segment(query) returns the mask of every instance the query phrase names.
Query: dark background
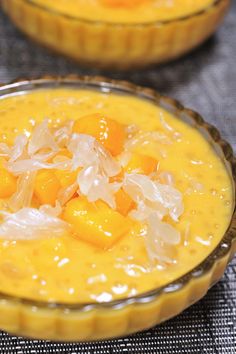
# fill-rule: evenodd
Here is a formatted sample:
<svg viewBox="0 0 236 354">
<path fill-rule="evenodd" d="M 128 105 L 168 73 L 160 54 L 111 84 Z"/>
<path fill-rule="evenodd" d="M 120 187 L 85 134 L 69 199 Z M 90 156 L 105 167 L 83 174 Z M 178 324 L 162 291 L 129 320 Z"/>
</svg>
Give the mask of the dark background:
<svg viewBox="0 0 236 354">
<path fill-rule="evenodd" d="M 215 36 L 198 49 L 189 55 L 173 63 L 138 72 L 118 73 L 84 69 L 63 58 L 55 56 L 29 41 L 12 26 L 4 15 L 0 11 L 0 82 L 7 82 L 19 77 L 35 77 L 46 74 L 66 74 L 70 73 L 87 74 L 102 74 L 113 78 L 126 79 L 138 84 L 152 87 L 163 93 L 178 99 L 185 105 L 196 110 L 204 116 L 206 120 L 214 124 L 221 130 L 222 134 L 232 145 L 236 152 L 236 2 L 233 0 L 233 5 L 224 23 Z M 52 353 L 75 354 L 117 354 L 121 353 L 140 354 L 236 354 L 236 258 L 234 258 L 221 281 L 211 289 L 205 298 L 177 317 L 151 330 L 123 339 L 91 344 L 60 344 L 41 341 L 31 341 L 16 337 L 12 337 L 0 331 L 0 354 L 48 354 Z"/>
</svg>

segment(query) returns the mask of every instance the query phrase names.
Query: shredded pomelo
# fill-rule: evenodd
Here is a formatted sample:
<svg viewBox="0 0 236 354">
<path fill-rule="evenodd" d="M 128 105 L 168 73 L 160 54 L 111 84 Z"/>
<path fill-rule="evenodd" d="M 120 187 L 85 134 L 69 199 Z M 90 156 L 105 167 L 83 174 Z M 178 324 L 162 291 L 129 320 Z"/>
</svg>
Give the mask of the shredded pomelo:
<svg viewBox="0 0 236 354">
<path fill-rule="evenodd" d="M 165 185 L 151 180 L 151 178 L 145 175 L 137 174 L 125 174 L 124 183 L 124 188 L 127 193 L 132 197 L 134 201 L 138 203 L 141 201 L 147 200 L 151 202 L 156 202 L 168 210 L 170 215 L 174 221 L 178 221 L 179 216 L 183 213 L 183 209 L 182 194 L 178 190 L 173 187 L 169 185 Z"/>
<path fill-rule="evenodd" d="M 17 177 L 17 191 L 8 199 L 8 207 L 12 212 L 0 212 L 3 218 L 0 228 L 0 236 L 7 239 L 26 240 L 44 237 L 61 236 L 68 231 L 69 225 L 60 218 L 68 202 L 74 198 L 86 197 L 88 202 L 93 203 L 100 200 L 104 202 L 111 208 L 119 211 L 120 205 L 116 205 L 118 192 L 122 192 L 126 197 L 120 199 L 130 202 L 124 215 L 136 220 L 144 226 L 145 231 L 144 235 L 148 255 L 151 261 L 170 263 L 174 261 L 170 251 L 180 242 L 180 233 L 172 226 L 178 221 L 184 210 L 182 195 L 174 186 L 174 178 L 170 172 L 159 170 L 159 165 L 151 168 L 147 172 L 131 173 L 124 173 L 126 167 L 134 153 L 135 148 L 154 142 L 159 150 L 163 152 L 160 146 L 172 143 L 176 132 L 162 119 L 162 124 L 166 133 L 156 131 L 152 132 L 142 132 L 134 125 L 126 127 L 127 139 L 122 153 L 118 156 L 114 156 L 98 141 L 92 136 L 73 132 L 73 121 L 64 122 L 61 126 L 54 128 L 49 126 L 49 121 L 45 120 L 33 129 L 31 136 L 19 135 L 16 139 L 12 147 L 4 143 L 0 143 L 0 155 L 4 159 L 5 168 L 13 175 Z M 35 192 L 35 180 L 41 170 L 51 170 L 51 173 L 59 173 L 74 174 L 67 184 L 59 184 L 59 190 L 56 194 L 55 205 L 40 205 Z M 170 216 L 173 222 L 167 223 L 165 217 Z M 155 160 L 147 156 L 146 159 Z M 37 205 L 38 209 L 32 207 Z"/>
<path fill-rule="evenodd" d="M 180 133 L 173 128 L 172 126 L 167 123 L 163 115 L 164 114 L 160 114 L 160 122 L 165 131 L 168 132 L 174 140 L 178 140 L 182 137 Z"/>
<path fill-rule="evenodd" d="M 5 238 L 11 240 L 28 240 L 46 237 L 56 237 L 64 235 L 68 231 L 69 227 L 67 223 L 62 220 L 43 211 L 37 209 L 31 208 L 24 208 L 15 213 L 11 213 L 1 212 L 4 219 L 0 226 L 0 237 Z"/>
<path fill-rule="evenodd" d="M 57 200 L 56 203 L 55 207 L 50 206 L 52 205 L 45 204 L 40 206 L 39 210 L 44 213 L 50 216 L 57 217 L 59 217 L 60 216 L 62 212 L 62 207 L 61 205 Z"/>
<path fill-rule="evenodd" d="M 137 174 L 125 174 L 123 188 L 137 204 L 137 208 L 129 213 L 131 217 L 146 224 L 146 229 L 145 236 L 147 252 L 152 261 L 158 260 L 166 263 L 171 263 L 172 259 L 167 257 L 167 253 L 163 252 L 163 247 L 176 245 L 181 241 L 181 234 L 171 225 L 163 221 L 164 216 L 169 215 L 176 223 L 184 210 L 181 193 L 170 185 L 161 184 L 156 181 L 152 181 L 149 176 Z"/>
<path fill-rule="evenodd" d="M 64 187 L 59 191 L 58 195 L 58 199 L 57 199 L 59 203 L 63 206 L 75 195 L 78 189 L 78 184 L 79 183 L 75 182 L 74 183 L 66 187 Z"/>
<path fill-rule="evenodd" d="M 30 207 L 32 202 L 33 193 L 35 176 L 36 176 L 35 172 L 24 172 L 18 179 L 17 186 L 17 190 L 12 196 L 9 201 L 9 206 L 13 211 L 17 211 L 23 208 Z"/>
<path fill-rule="evenodd" d="M 3 143 L 0 144 L 0 155 L 5 157 L 9 159 L 10 162 L 14 162 L 15 161 L 23 155 L 25 147 L 26 147 L 28 141 L 27 137 L 23 134 L 17 136 L 14 143 L 13 147 L 9 147 L 7 144 Z"/>
<path fill-rule="evenodd" d="M 156 146 L 163 145 L 168 145 L 172 144 L 172 140 L 165 133 L 156 131 L 147 131 L 143 132 L 138 131 L 137 133 L 132 136 L 132 138 L 128 139 L 125 145 L 125 149 L 130 149 L 135 147 L 138 146 L 144 146 L 152 142 L 152 143 L 156 143 Z"/>
<path fill-rule="evenodd" d="M 48 121 L 44 120 L 42 123 L 35 127 L 28 144 L 28 152 L 29 156 L 31 156 L 43 149 L 49 149 L 53 151 L 58 151 L 59 148 L 55 141 L 53 136 L 48 127 Z"/>
</svg>

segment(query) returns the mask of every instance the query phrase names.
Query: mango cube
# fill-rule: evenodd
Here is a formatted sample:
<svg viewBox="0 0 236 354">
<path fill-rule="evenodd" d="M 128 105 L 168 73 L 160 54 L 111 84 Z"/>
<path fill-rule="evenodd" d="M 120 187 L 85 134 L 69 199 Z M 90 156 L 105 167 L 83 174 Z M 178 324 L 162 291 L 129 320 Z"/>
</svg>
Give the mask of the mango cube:
<svg viewBox="0 0 236 354">
<path fill-rule="evenodd" d="M 89 203 L 86 198 L 82 197 L 71 199 L 66 206 L 63 215 L 64 220 L 71 224 L 75 235 L 80 239 L 102 249 L 108 249 L 113 246 L 116 242 L 130 230 L 131 225 L 131 221 L 109 207 L 104 203 L 100 201 L 93 203 Z"/>
<path fill-rule="evenodd" d="M 128 214 L 135 205 L 134 201 L 131 198 L 123 189 L 120 189 L 115 195 L 116 206 L 116 210 L 121 214 L 125 216 L 129 215 Z"/>
<path fill-rule="evenodd" d="M 0 198 L 8 198 L 16 191 L 17 185 L 17 179 L 5 169 L 4 168 L 0 168 Z"/>
<path fill-rule="evenodd" d="M 73 129 L 75 133 L 87 134 L 92 136 L 102 144 L 111 154 L 115 156 L 121 153 L 123 149 L 124 142 L 126 138 L 126 134 L 125 129 L 123 125 L 98 113 L 86 116 L 85 116 L 78 119 L 75 123 Z"/>
<path fill-rule="evenodd" d="M 125 171 L 129 173 L 135 172 L 138 173 L 148 175 L 153 172 L 156 171 L 158 163 L 159 162 L 155 159 L 149 156 L 140 154 L 138 153 L 132 153 L 131 159 L 125 167 Z"/>
<path fill-rule="evenodd" d="M 47 204 L 54 205 L 57 198 L 58 193 L 61 187 L 60 181 L 58 179 L 53 171 L 49 170 L 40 170 L 37 175 L 35 181 L 34 194 L 38 200 L 40 204 Z"/>
<path fill-rule="evenodd" d="M 75 182 L 77 178 L 78 171 L 74 171 L 60 170 L 55 170 L 55 175 L 59 181 L 62 188 L 66 188 L 75 183 Z"/>
</svg>

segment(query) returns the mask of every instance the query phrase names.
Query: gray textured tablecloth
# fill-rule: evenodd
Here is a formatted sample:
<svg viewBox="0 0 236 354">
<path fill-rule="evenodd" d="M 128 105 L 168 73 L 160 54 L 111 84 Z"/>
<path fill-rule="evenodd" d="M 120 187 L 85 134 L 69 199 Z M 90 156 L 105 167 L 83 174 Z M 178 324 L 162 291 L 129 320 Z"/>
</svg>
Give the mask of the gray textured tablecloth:
<svg viewBox="0 0 236 354">
<path fill-rule="evenodd" d="M 0 82 L 6 82 L 21 76 L 35 77 L 44 74 L 65 74 L 69 73 L 90 74 L 103 74 L 115 78 L 127 79 L 139 84 L 153 87 L 163 93 L 179 99 L 186 105 L 198 111 L 210 122 L 214 123 L 221 131 L 223 136 L 230 141 L 236 151 L 236 2 L 233 0 L 232 8 L 223 25 L 215 36 L 193 53 L 173 63 L 140 72 L 136 71 L 131 73 L 106 73 L 95 70 L 87 70 L 79 67 L 63 58 L 55 56 L 29 41 L 12 26 L 4 15 L 0 13 Z M 41 341 L 31 341 L 16 337 L 12 337 L 5 333 L 0 333 L 0 354 L 47 354 L 52 353 L 75 354 L 79 353 L 90 354 L 115 354 L 123 353 L 146 354 L 236 354 L 236 257 L 229 266 L 222 280 L 210 290 L 205 298 L 177 317 L 151 330 L 123 339 L 90 344 L 60 344 Z"/>
</svg>

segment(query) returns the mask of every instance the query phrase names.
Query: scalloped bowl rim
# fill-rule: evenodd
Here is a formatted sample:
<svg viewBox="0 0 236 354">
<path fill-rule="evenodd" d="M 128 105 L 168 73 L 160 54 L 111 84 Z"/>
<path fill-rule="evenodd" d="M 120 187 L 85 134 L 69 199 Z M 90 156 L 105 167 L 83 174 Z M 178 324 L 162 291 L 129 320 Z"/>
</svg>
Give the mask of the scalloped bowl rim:
<svg viewBox="0 0 236 354">
<path fill-rule="evenodd" d="M 120 22 L 113 22 L 101 20 L 95 20 L 78 17 L 64 13 L 49 7 L 46 5 L 35 3 L 35 0 L 21 0 L 24 2 L 43 11 L 50 13 L 53 15 L 64 18 L 68 20 L 93 25 L 102 25 L 118 27 L 137 27 L 160 26 L 167 25 L 171 23 L 180 22 L 188 20 L 197 17 L 206 13 L 215 7 L 227 0 L 213 0 L 213 3 L 209 5 L 201 10 L 194 12 L 184 16 L 180 16 L 169 20 L 160 20 L 143 22 L 132 23 Z"/>
</svg>

